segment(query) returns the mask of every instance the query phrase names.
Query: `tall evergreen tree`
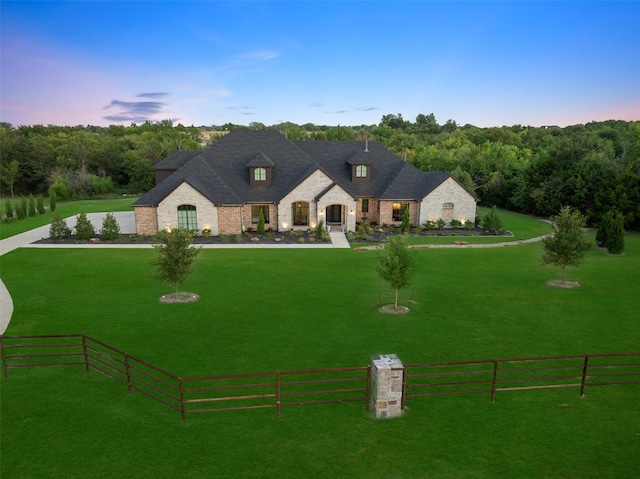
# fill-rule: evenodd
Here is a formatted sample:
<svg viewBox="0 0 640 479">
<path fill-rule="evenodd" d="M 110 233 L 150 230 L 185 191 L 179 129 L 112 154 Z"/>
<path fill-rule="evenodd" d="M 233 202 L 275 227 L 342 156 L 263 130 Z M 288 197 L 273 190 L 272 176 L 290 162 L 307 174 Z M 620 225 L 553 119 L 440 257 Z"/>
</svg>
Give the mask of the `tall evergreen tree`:
<svg viewBox="0 0 640 479">
<path fill-rule="evenodd" d="M 621 254 L 624 250 L 625 245 L 624 238 L 625 233 L 624 228 L 624 217 L 620 211 L 610 211 L 611 216 L 608 234 L 605 242 L 605 246 L 610 254 Z"/>
</svg>

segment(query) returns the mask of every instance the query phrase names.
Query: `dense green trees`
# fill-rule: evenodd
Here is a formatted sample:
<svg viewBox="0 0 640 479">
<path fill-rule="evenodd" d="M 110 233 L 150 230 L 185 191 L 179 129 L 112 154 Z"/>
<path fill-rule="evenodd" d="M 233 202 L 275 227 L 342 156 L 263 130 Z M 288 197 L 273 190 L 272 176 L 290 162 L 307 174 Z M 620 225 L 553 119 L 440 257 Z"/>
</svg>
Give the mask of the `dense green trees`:
<svg viewBox="0 0 640 479">
<path fill-rule="evenodd" d="M 4 196 L 55 192 L 59 201 L 70 197 L 115 192 L 144 192 L 154 185 L 152 166 L 176 150 L 198 150 L 216 141 L 228 131 L 236 129 L 271 129 L 279 131 L 292 140 L 375 140 L 422 170 L 449 172 L 480 198 L 481 204 L 541 216 L 552 216 L 564 205 L 572 206 L 586 216 L 588 225 L 597 226 L 606 212 L 613 208 L 622 213 L 626 228 L 640 229 L 640 122 L 610 121 L 575 125 L 564 128 L 553 127 L 543 128 L 518 125 L 486 128 L 458 124 L 450 119 L 440 126 L 434 114 L 420 114 L 411 122 L 400 113 L 383 115 L 378 125 L 330 126 L 285 122 L 270 126 L 255 121 L 248 126 L 228 124 L 208 128 L 220 132 L 204 141 L 198 128 L 172 124 L 169 120 L 132 126 L 84 127 L 31 126 L 14 128 L 5 123 L 0 124 L 0 176 Z"/>
<path fill-rule="evenodd" d="M 157 123 L 147 122 L 138 126 L 123 127 L 114 125 L 106 128 L 87 126 L 66 127 L 34 125 L 15 128 L 5 123 L 0 124 L 0 180 L 10 195 L 48 194 L 51 185 L 59 200 L 77 197 L 106 194 L 116 191 L 136 193 L 149 189 L 153 184 L 153 165 L 176 150 L 197 150 L 202 148 L 199 129 L 180 125 L 174 126 L 169 120 Z"/>
</svg>

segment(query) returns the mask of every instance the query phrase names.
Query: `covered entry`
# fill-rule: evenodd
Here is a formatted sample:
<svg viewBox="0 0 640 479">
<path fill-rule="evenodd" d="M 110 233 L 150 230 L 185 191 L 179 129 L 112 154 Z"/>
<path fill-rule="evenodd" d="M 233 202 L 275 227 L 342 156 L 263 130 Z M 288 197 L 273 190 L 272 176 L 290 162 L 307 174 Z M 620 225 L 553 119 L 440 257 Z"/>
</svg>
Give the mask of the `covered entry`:
<svg viewBox="0 0 640 479">
<path fill-rule="evenodd" d="M 326 207 L 326 218 L 327 218 L 326 222 L 328 226 L 343 226 L 343 216 L 344 218 L 343 212 L 344 206 L 339 204 L 333 204 L 335 205 L 330 205 Z"/>
</svg>

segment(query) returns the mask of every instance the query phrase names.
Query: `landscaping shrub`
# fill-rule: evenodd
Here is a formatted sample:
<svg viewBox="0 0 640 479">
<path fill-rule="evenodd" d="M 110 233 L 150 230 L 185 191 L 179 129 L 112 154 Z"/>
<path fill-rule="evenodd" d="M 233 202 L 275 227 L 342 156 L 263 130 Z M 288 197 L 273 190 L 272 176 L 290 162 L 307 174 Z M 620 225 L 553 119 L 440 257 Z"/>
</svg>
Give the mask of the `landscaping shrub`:
<svg viewBox="0 0 640 479">
<path fill-rule="evenodd" d="M 118 223 L 115 217 L 112 213 L 107 213 L 104 219 L 102 224 L 102 228 L 100 232 L 104 239 L 109 240 L 117 239 L 120 235 L 120 228 Z"/>
<path fill-rule="evenodd" d="M 80 213 L 77 217 L 76 228 L 75 226 L 76 236 L 79 239 L 89 239 L 95 236 L 95 230 L 92 224 L 87 218 L 86 213 Z"/>
<path fill-rule="evenodd" d="M 13 218 L 14 216 L 14 211 L 12 202 L 10 199 L 6 199 L 5 202 L 5 206 L 4 211 L 6 219 L 7 218 Z"/>
<path fill-rule="evenodd" d="M 32 194 L 30 194 L 28 200 L 28 202 L 27 213 L 29 217 L 35 217 L 36 215 L 36 204 Z"/>
<path fill-rule="evenodd" d="M 406 210 L 405 208 L 402 218 L 401 229 L 402 233 L 407 233 L 409 230 L 411 225 L 410 224 L 410 213 L 408 207 Z"/>
<path fill-rule="evenodd" d="M 58 214 L 54 214 L 52 220 L 50 228 L 49 236 L 53 239 L 59 240 L 67 238 L 71 233 L 71 231 L 68 227 L 65 220 Z"/>
<path fill-rule="evenodd" d="M 15 209 L 15 215 L 17 219 L 21 220 L 25 218 L 27 213 L 26 204 L 26 200 L 25 198 L 21 198 L 17 203 Z"/>
<path fill-rule="evenodd" d="M 455 229 L 458 229 L 462 227 L 462 222 L 458 220 L 454 219 L 453 218 L 450 222 L 450 226 Z"/>
<path fill-rule="evenodd" d="M 40 214 L 45 214 L 44 200 L 43 199 L 42 195 L 38 195 L 37 200 L 36 209 L 39 215 Z"/>
<path fill-rule="evenodd" d="M 56 208 L 56 194 L 50 192 L 50 205 L 49 205 L 51 212 L 54 212 Z"/>
<path fill-rule="evenodd" d="M 314 235 L 315 233 L 315 238 L 320 239 L 321 239 L 325 236 L 326 232 L 325 228 L 324 227 L 324 220 L 320 220 L 317 224 L 315 228 Z"/>
<path fill-rule="evenodd" d="M 257 227 L 257 234 L 264 234 L 265 232 L 265 218 L 262 209 L 260 209 L 260 210 Z"/>
<path fill-rule="evenodd" d="M 493 206 L 491 210 L 481 219 L 481 225 L 485 232 L 489 234 L 500 234 L 503 232 L 503 228 L 502 221 L 498 214 L 497 206 Z"/>
</svg>

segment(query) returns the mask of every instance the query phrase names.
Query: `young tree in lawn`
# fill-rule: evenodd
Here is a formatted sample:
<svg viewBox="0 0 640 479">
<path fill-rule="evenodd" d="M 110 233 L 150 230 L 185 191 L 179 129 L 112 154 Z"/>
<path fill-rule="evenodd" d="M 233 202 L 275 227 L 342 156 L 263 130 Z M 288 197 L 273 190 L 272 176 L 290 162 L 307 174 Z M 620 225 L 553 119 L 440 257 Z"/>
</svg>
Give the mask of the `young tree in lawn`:
<svg viewBox="0 0 640 479">
<path fill-rule="evenodd" d="M 550 235 L 543 239 L 543 245 L 544 251 L 542 259 L 545 264 L 554 264 L 562 268 L 562 282 L 565 283 L 565 272 L 567 266 L 578 266 L 583 261 L 586 251 L 592 247 L 592 243 L 585 238 L 583 229 L 587 219 L 577 210 L 573 211 L 569 206 L 561 208 L 560 213 L 552 218 L 554 232 Z"/>
<path fill-rule="evenodd" d="M 398 308 L 398 291 L 407 287 L 411 284 L 415 273 L 416 263 L 415 251 L 409 249 L 406 240 L 403 236 L 399 236 L 390 240 L 383 252 L 379 257 L 379 263 L 377 267 L 377 271 L 380 277 L 388 283 L 395 291 L 394 309 Z"/>
<path fill-rule="evenodd" d="M 153 245 L 157 252 L 157 256 L 155 261 L 157 278 L 175 288 L 175 292 L 177 297 L 179 285 L 182 284 L 193 270 L 192 263 L 200 249 L 192 246 L 193 238 L 193 233 L 189 230 L 185 228 L 176 228 L 169 231 L 165 230 L 160 231 L 157 236 L 161 243 Z"/>
</svg>

